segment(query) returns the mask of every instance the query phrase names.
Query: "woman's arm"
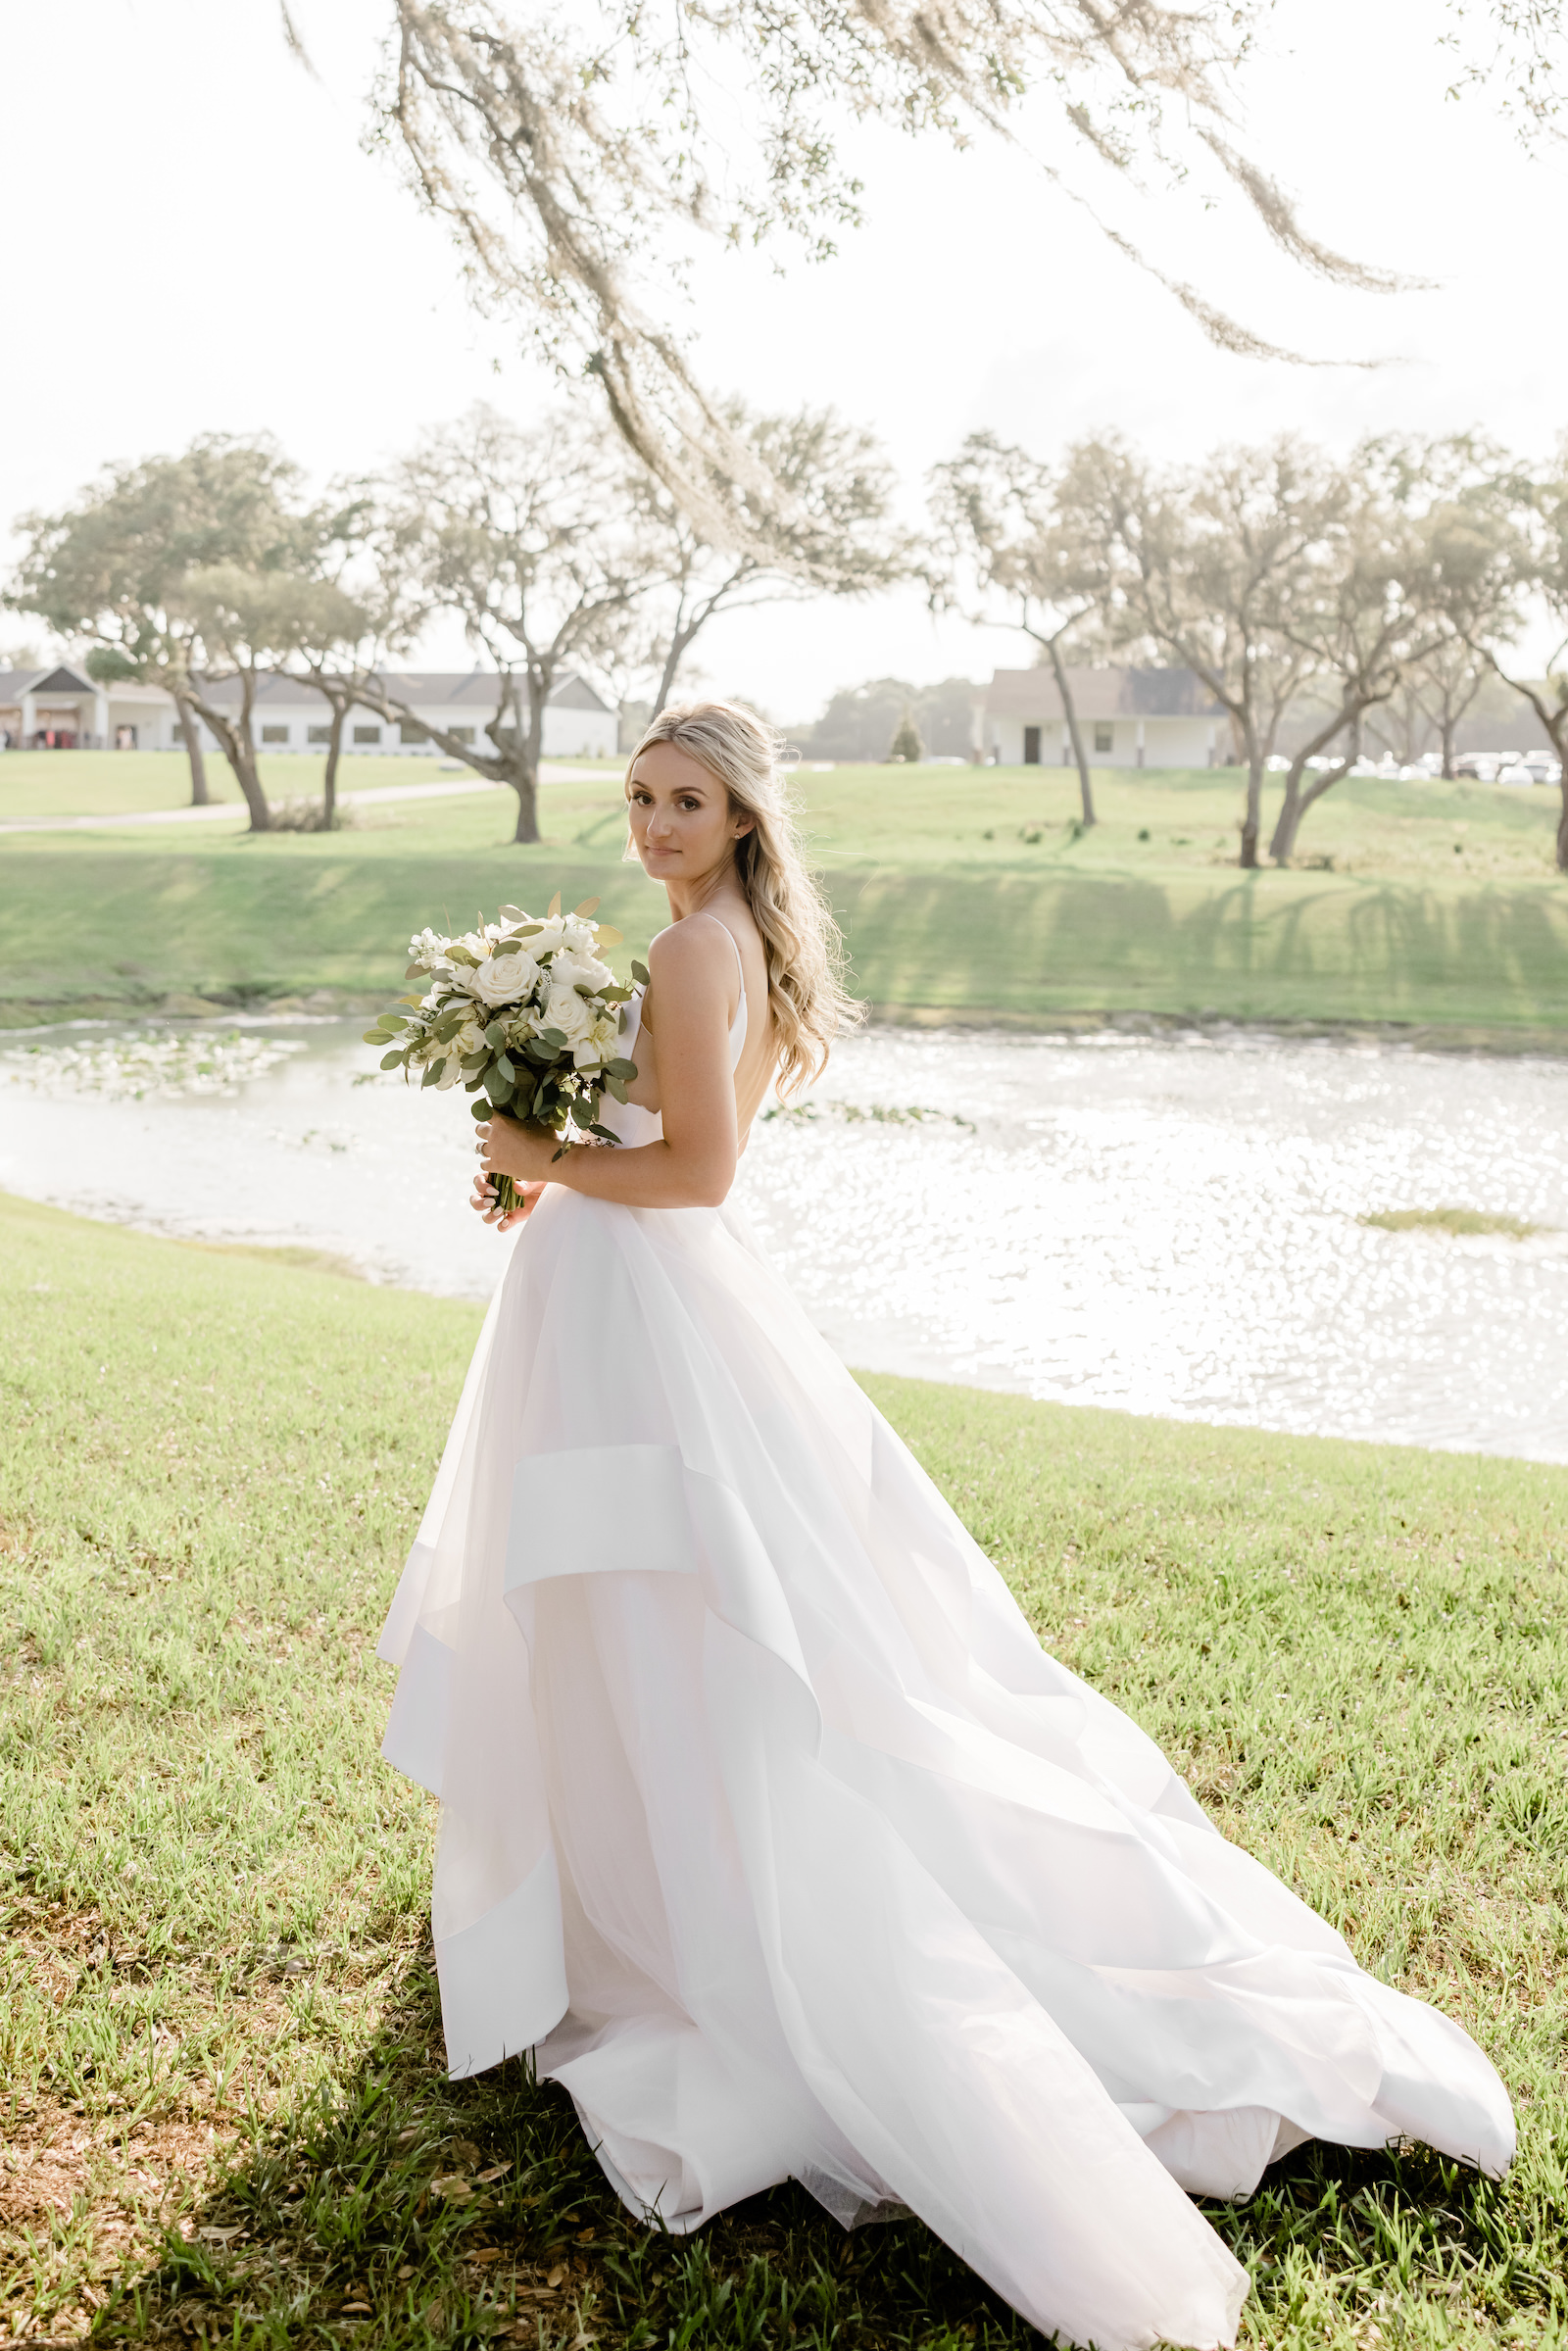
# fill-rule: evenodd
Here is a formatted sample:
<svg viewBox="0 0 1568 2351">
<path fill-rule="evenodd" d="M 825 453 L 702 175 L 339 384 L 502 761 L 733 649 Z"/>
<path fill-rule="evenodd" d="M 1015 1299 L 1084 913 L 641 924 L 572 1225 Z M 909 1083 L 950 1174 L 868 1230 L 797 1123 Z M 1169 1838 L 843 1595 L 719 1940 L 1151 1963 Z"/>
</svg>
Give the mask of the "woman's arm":
<svg viewBox="0 0 1568 2351">
<path fill-rule="evenodd" d="M 662 1140 L 636 1148 L 572 1149 L 555 1160 L 556 1137 L 501 1115 L 475 1129 L 485 1145 L 484 1169 L 527 1182 L 552 1181 L 586 1195 L 635 1206 L 717 1205 L 728 1196 L 739 1156 L 734 1086 L 728 1046 L 729 999 L 735 971 L 734 948 L 716 918 L 697 916 L 681 921 L 657 937 L 649 952 L 650 995 L 656 1003 Z"/>
</svg>

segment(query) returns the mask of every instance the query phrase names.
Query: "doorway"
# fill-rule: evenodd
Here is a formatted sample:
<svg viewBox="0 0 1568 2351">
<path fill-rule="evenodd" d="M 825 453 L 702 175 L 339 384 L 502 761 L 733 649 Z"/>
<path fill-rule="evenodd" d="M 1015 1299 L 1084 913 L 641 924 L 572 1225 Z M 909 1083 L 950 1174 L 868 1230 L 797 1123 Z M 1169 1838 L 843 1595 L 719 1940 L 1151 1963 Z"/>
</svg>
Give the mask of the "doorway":
<svg viewBox="0 0 1568 2351">
<path fill-rule="evenodd" d="M 1041 728 L 1037 725 L 1023 728 L 1023 764 L 1041 764 Z"/>
</svg>

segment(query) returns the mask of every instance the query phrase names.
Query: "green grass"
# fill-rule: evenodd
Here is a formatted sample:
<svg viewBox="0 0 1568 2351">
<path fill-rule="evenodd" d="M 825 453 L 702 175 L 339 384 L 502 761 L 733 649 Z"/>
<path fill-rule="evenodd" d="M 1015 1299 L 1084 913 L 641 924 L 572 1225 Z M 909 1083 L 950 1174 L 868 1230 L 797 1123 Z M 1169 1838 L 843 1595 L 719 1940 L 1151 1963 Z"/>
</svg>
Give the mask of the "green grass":
<svg viewBox="0 0 1568 2351">
<path fill-rule="evenodd" d="M 1241 874 L 1233 862 L 1237 779 L 1204 771 L 1101 776 L 1102 825 L 1078 838 L 1069 784 L 1057 770 L 870 770 L 804 776 L 808 837 L 848 934 L 857 990 L 887 1014 L 940 1021 L 994 1014 L 1029 1023 L 1081 1013 L 1317 1023 L 1381 1022 L 1550 1039 L 1568 1034 L 1568 887 L 1551 873 L 1548 796 L 1478 786 L 1347 784 L 1315 817 L 1336 869 Z M 509 899 L 598 896 L 635 953 L 664 918 L 663 895 L 619 859 L 622 819 L 615 779 L 589 771 L 542 790 L 543 847 L 512 846 L 508 795 L 368 809 L 359 827 L 339 835 L 247 837 L 240 814 L 172 835 L 169 827 L 11 836 L 0 842 L 0 1016 L 17 1026 L 69 1014 L 291 1001 L 368 1003 L 397 990 L 408 930 Z"/>
<path fill-rule="evenodd" d="M 118 815 L 183 808 L 190 804 L 189 763 L 183 753 L 17 752 L 0 756 L 0 824 L 62 817 Z M 339 792 L 461 781 L 463 770 L 435 759 L 345 755 L 339 762 Z M 320 796 L 325 755 L 263 754 L 257 760 L 264 787 L 272 803 Z M 241 806 L 242 797 L 222 757 L 214 752 L 205 762 L 211 801 Z M 580 762 L 591 771 L 603 763 Z"/>
<path fill-rule="evenodd" d="M 0 1812 L 5 1831 L 0 2308 L 12 2333 L 149 2342 L 183 2331 L 248 2351 L 359 2337 L 392 2347 L 494 2341 L 739 2351 L 1019 2348 L 1027 2332 L 914 2223 L 844 2236 L 795 2189 L 755 2200 L 689 2242 L 653 2238 L 619 2212 L 558 2091 L 531 2089 L 517 2065 L 463 2085 L 441 2081 L 426 1914 L 432 1807 L 376 1757 L 391 1683 L 372 1642 L 440 1449 L 478 1312 L 251 1255 L 177 1246 L 0 1200 Z M 1499 2186 L 1431 2157 L 1302 2149 L 1245 2206 L 1210 2210 L 1255 2280 L 1247 2341 L 1284 2347 L 1560 2345 L 1568 2320 L 1564 1965 L 1568 1955 L 1568 1642 L 1563 1602 L 1568 1473 L 1540 1466 L 1158 1423 L 882 1378 L 865 1382 L 1009 1579 L 1046 1643 L 1129 1709 L 1164 1745 L 1218 1820 L 1347 1933 L 1365 1967 L 1444 2005 L 1484 2040 L 1519 2102 L 1521 2157 Z"/>
<path fill-rule="evenodd" d="M 1498 1236 L 1521 1241 L 1553 1229 L 1513 1217 L 1462 1208 L 1441 1207 L 1372 1212 L 1358 1217 L 1360 1224 L 1395 1232 L 1433 1231 L 1460 1237 Z"/>
</svg>

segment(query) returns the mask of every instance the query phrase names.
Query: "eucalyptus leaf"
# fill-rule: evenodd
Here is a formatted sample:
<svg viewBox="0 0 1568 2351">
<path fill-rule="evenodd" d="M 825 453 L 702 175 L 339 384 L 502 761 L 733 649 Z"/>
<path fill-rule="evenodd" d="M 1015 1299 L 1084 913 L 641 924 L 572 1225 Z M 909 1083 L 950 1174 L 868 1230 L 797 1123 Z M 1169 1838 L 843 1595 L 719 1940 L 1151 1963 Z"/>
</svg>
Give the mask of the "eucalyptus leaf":
<svg viewBox="0 0 1568 2351">
<path fill-rule="evenodd" d="M 592 917 L 601 903 L 600 898 L 595 897 L 580 904 L 573 908 L 573 913 L 579 917 L 588 918 Z"/>
<path fill-rule="evenodd" d="M 426 1066 L 421 1077 L 421 1091 L 433 1086 L 437 1083 L 446 1066 L 443 1058 Z"/>
<path fill-rule="evenodd" d="M 622 934 L 612 926 L 601 923 L 597 927 L 597 943 L 602 948 L 612 948 L 622 943 Z"/>
<path fill-rule="evenodd" d="M 638 984 L 645 989 L 651 985 L 651 978 L 647 966 L 638 958 L 633 957 L 631 963 L 631 967 L 633 975 Z"/>
<path fill-rule="evenodd" d="M 498 1057 L 495 1065 L 497 1073 L 509 1087 L 514 1084 L 517 1073 L 514 1065 L 507 1053 L 501 1053 Z"/>
<path fill-rule="evenodd" d="M 547 919 L 554 919 L 560 915 L 562 903 L 561 893 L 558 891 L 551 901 L 547 912 Z"/>
<path fill-rule="evenodd" d="M 384 1071 L 389 1070 L 403 1062 L 403 1053 L 400 1049 L 389 1052 L 382 1056 L 379 1065 L 380 1069 Z"/>
</svg>

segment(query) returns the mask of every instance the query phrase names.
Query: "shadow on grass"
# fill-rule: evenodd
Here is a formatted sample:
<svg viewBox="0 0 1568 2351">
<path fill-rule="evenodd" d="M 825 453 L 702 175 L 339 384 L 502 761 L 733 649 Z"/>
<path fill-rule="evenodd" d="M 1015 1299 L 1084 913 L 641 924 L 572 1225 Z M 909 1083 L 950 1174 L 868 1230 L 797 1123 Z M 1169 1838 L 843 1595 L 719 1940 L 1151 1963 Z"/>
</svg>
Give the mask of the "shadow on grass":
<svg viewBox="0 0 1568 2351">
<path fill-rule="evenodd" d="M 757 2345 L 990 2351 L 1041 2341 L 936 2236 L 912 2219 L 845 2233 L 794 2184 L 749 2200 L 688 2239 L 661 2234 L 632 2221 L 606 2185 L 564 2091 L 532 2083 L 521 2061 L 460 2084 L 440 2076 L 434 1972 L 424 1963 L 406 1979 L 398 2006 L 351 2075 L 289 2121 L 254 2132 L 242 2158 L 167 2240 L 162 2265 L 123 2286 L 95 2322 L 93 2343 L 126 2345 L 198 2338 L 252 2351 L 332 2340 L 409 2348 L 507 2342 L 753 2351 Z M 1373 2156 L 1311 2144 L 1278 2167 L 1249 2203 L 1203 2208 L 1254 2278 L 1250 2332 L 1262 2342 L 1349 2333 L 1373 2310 L 1450 2325 L 1500 2325 L 1562 2303 L 1562 2282 L 1528 2259 L 1507 2189 L 1424 2151 Z"/>
<path fill-rule="evenodd" d="M 465 2083 L 441 2077 L 434 1971 L 422 1965 L 406 1981 L 400 2003 L 351 2074 L 287 2122 L 255 2131 L 236 2163 L 166 2240 L 162 2264 L 122 2288 L 97 2317 L 90 2340 L 107 2346 L 199 2338 L 248 2351 L 332 2340 L 411 2347 L 500 2342 L 689 2346 L 817 2345 L 1017 2346 L 1039 2338 L 923 2226 L 910 2220 L 847 2234 L 795 2185 L 749 2200 L 688 2239 L 659 2233 L 631 2220 L 606 2183 L 564 2090 L 531 2082 L 520 2060 Z"/>
</svg>

